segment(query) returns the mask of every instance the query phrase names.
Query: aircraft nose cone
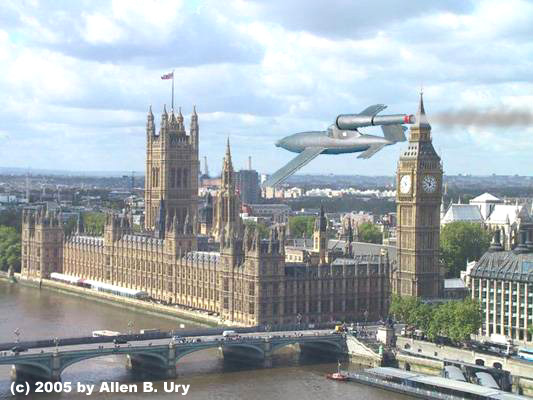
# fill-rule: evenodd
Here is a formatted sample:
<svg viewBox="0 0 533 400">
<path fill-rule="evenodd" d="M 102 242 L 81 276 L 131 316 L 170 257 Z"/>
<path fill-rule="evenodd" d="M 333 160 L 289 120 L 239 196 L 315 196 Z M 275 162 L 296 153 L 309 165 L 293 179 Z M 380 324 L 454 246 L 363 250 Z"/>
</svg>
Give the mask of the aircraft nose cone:
<svg viewBox="0 0 533 400">
<path fill-rule="evenodd" d="M 281 140 L 278 140 L 275 144 L 276 147 L 282 147 L 284 142 L 284 139 L 279 139 Z"/>
</svg>

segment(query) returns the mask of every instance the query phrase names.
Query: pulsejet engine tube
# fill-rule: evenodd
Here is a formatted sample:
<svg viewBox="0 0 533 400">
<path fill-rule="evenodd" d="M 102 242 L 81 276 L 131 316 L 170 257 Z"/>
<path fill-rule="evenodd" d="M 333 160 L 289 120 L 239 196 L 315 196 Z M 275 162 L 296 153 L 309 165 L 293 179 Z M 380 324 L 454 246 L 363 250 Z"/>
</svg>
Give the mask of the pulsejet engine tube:
<svg viewBox="0 0 533 400">
<path fill-rule="evenodd" d="M 375 115 L 373 116 L 357 114 L 342 114 L 337 117 L 336 122 L 337 127 L 342 130 L 354 130 L 361 127 L 380 125 L 392 125 L 411 124 L 415 122 L 415 119 L 414 115 L 401 114 L 385 115 Z"/>
</svg>

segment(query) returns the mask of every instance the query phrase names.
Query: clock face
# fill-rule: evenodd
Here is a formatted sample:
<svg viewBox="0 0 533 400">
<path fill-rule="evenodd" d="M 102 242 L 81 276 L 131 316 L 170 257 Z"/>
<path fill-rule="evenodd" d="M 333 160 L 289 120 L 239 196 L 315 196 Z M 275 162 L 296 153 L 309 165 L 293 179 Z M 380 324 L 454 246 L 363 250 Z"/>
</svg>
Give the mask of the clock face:
<svg viewBox="0 0 533 400">
<path fill-rule="evenodd" d="M 428 193 L 432 193 L 436 191 L 437 185 L 436 179 L 434 176 L 430 175 L 426 175 L 423 179 L 422 184 L 423 190 Z"/>
<path fill-rule="evenodd" d="M 400 192 L 405 194 L 410 192 L 411 186 L 411 176 L 409 175 L 405 175 L 401 177 L 400 182 Z"/>
</svg>

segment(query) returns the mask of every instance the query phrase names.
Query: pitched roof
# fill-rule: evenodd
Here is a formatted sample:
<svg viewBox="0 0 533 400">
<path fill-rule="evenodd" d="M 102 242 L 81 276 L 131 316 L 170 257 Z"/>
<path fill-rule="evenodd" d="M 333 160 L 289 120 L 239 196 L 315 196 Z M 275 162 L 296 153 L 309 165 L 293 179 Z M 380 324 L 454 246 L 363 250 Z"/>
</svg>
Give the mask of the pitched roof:
<svg viewBox="0 0 533 400">
<path fill-rule="evenodd" d="M 479 207 L 475 205 L 467 204 L 451 204 L 442 220 L 443 225 L 444 224 L 457 221 L 474 222 L 483 222 L 483 218 L 480 211 Z"/>
<path fill-rule="evenodd" d="M 500 224 L 505 224 L 508 220 L 510 224 L 515 223 L 518 217 L 528 217 L 527 207 L 524 205 L 497 204 L 496 203 L 493 210 L 487 219 L 487 223 Z"/>
<path fill-rule="evenodd" d="M 486 192 L 470 200 L 470 203 L 479 202 L 503 202 L 502 200 L 493 195 L 489 193 Z"/>
<path fill-rule="evenodd" d="M 473 268 L 470 274 L 472 277 L 487 278 L 527 282 L 533 283 L 533 252 L 518 254 L 512 251 L 489 252 L 483 255 Z"/>
</svg>

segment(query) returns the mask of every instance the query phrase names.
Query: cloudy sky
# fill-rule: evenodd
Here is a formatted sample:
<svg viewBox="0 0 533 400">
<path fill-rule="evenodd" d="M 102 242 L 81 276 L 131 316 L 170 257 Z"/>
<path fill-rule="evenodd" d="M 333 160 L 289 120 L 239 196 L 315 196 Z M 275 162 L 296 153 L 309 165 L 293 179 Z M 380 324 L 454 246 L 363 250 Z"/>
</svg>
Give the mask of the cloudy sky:
<svg viewBox="0 0 533 400">
<path fill-rule="evenodd" d="M 0 167 L 63 169 L 82 171 L 143 171 L 145 154 L 145 120 L 148 107 L 151 103 L 158 119 L 164 103 L 170 104 L 170 81 L 161 81 L 160 76 L 175 69 L 176 105 L 182 105 L 186 121 L 194 103 L 199 113 L 202 157 L 207 155 L 211 173 L 220 171 L 226 136 L 231 140 L 235 168 L 241 169 L 251 154 L 255 169 L 271 173 L 296 155 L 273 146 L 275 141 L 297 131 L 326 129 L 339 113 L 357 112 L 374 103 L 388 103 L 390 113 L 415 113 L 421 85 L 428 117 L 433 127 L 434 146 L 443 158 L 446 174 L 533 174 L 533 142 L 533 2 L 521 0 L 470 1 L 286 0 L 242 1 L 179 0 L 54 1 L 18 0 L 0 2 Z M 369 160 L 356 159 L 356 155 L 320 156 L 304 168 L 302 173 L 393 174 L 403 144 L 388 147 Z M 517 124 L 482 123 L 484 116 L 516 114 L 523 116 Z M 457 115 L 474 112 L 482 115 L 466 125 L 446 121 Z"/>
</svg>

